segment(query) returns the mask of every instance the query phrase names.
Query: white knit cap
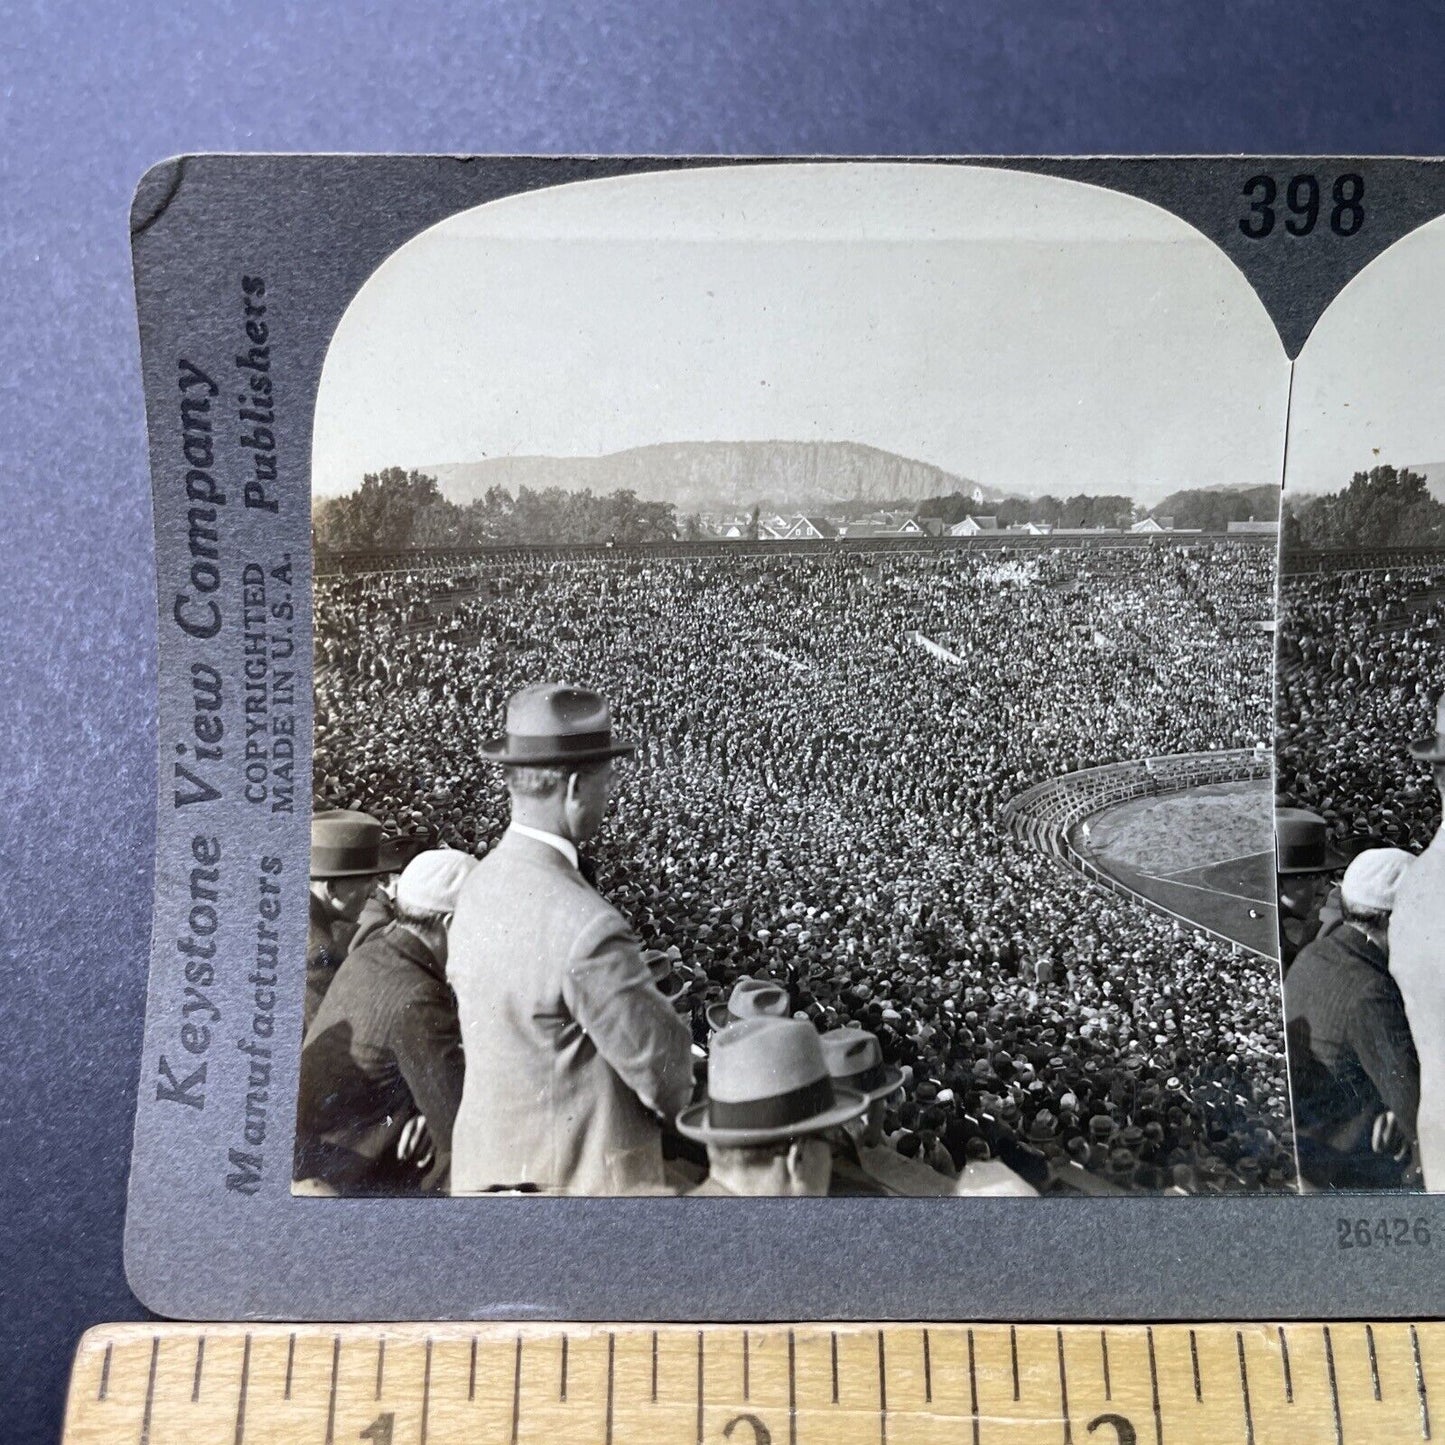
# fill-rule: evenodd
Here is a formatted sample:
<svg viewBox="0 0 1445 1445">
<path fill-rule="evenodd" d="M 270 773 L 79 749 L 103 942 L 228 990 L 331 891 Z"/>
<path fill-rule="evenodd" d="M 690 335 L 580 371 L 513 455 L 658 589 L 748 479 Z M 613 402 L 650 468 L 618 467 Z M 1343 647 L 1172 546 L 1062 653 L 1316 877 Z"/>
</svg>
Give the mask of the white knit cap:
<svg viewBox="0 0 1445 1445">
<path fill-rule="evenodd" d="M 1353 912 L 1392 912 L 1399 885 L 1416 859 L 1409 852 L 1395 848 L 1373 848 L 1360 853 L 1347 867 L 1341 883 L 1341 900 Z"/>
<path fill-rule="evenodd" d="M 399 908 L 412 913 L 449 913 L 454 911 L 463 884 L 478 860 L 465 852 L 443 847 L 421 853 L 406 865 L 397 883 L 396 901 Z"/>
</svg>

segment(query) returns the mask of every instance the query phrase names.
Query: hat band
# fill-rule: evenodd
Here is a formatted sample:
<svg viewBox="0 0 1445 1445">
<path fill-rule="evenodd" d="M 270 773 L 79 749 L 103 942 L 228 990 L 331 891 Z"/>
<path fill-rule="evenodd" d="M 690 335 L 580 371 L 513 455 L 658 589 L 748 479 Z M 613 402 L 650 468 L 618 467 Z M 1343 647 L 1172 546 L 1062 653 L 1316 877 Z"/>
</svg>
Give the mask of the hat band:
<svg viewBox="0 0 1445 1445">
<path fill-rule="evenodd" d="M 535 735 L 511 733 L 506 734 L 505 755 L 513 753 L 530 754 L 542 753 L 563 754 L 578 754 L 594 752 L 612 746 L 612 733 L 609 729 L 584 733 Z"/>
<path fill-rule="evenodd" d="M 783 1093 L 748 1101 L 721 1101 L 711 1097 L 708 1104 L 708 1119 L 711 1127 L 721 1129 L 776 1129 L 809 1119 L 825 1112 L 835 1105 L 836 1099 L 831 1078 L 826 1075 L 820 1079 Z"/>
<path fill-rule="evenodd" d="M 378 870 L 380 861 L 380 841 L 364 844 L 314 847 L 311 852 L 310 870 L 314 877 L 327 871 Z"/>
</svg>

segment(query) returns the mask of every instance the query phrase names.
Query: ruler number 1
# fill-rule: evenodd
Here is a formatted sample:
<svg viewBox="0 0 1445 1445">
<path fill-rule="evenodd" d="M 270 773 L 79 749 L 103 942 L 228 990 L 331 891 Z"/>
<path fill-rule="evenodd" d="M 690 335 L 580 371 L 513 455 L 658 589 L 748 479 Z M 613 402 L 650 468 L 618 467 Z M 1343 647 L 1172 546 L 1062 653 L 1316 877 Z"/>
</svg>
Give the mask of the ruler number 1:
<svg viewBox="0 0 1445 1445">
<path fill-rule="evenodd" d="M 378 1416 L 374 1422 L 360 1433 L 359 1439 L 370 1441 L 375 1445 L 392 1445 L 395 1415 L 391 1411 Z"/>
<path fill-rule="evenodd" d="M 1320 218 L 1323 204 L 1320 179 L 1312 174 L 1299 174 L 1290 178 L 1284 188 L 1283 204 L 1288 213 L 1283 226 L 1291 236 L 1302 237 L 1311 234 Z M 1262 240 L 1275 230 L 1281 185 L 1272 175 L 1261 173 L 1250 178 L 1244 185 L 1242 195 L 1250 201 L 1249 213 L 1238 220 L 1241 232 L 1250 240 Z M 1364 181 L 1358 173 L 1345 173 L 1335 178 L 1330 189 L 1329 228 L 1335 235 L 1347 238 L 1356 234 L 1364 225 Z"/>
</svg>

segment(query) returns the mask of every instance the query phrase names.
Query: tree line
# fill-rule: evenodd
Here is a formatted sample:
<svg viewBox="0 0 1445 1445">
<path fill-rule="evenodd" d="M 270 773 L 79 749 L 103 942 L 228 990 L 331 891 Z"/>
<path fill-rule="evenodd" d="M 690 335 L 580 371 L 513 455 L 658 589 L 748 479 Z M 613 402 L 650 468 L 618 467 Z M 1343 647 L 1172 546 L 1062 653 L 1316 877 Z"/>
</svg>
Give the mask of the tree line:
<svg viewBox="0 0 1445 1445">
<path fill-rule="evenodd" d="M 445 499 L 435 478 L 418 471 L 394 467 L 365 475 L 358 490 L 319 501 L 312 512 L 316 546 L 329 551 L 455 547 L 490 544 L 641 543 L 675 540 L 679 531 L 673 504 L 642 501 L 630 489 L 599 496 L 588 490 L 518 488 L 516 495 L 497 485 L 466 506 Z"/>
<path fill-rule="evenodd" d="M 1336 493 L 1287 499 L 1282 525 L 1282 543 L 1285 550 L 1409 546 L 1445 544 L 1445 506 L 1429 494 L 1426 478 L 1405 468 L 1383 465 L 1354 473 L 1348 486 Z"/>
</svg>

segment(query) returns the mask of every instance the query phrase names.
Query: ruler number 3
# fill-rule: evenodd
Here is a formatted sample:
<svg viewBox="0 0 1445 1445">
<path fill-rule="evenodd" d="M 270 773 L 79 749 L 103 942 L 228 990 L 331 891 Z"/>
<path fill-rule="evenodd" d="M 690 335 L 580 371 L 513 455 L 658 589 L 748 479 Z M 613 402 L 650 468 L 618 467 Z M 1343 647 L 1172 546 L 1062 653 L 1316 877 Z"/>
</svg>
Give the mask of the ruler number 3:
<svg viewBox="0 0 1445 1445">
<path fill-rule="evenodd" d="M 1280 191 L 1279 183 L 1270 174 L 1262 173 L 1250 178 L 1243 186 L 1242 195 L 1251 201 L 1248 214 L 1239 220 L 1240 231 L 1250 240 L 1262 240 L 1274 231 L 1277 217 L 1276 207 Z M 1304 237 L 1314 230 L 1321 213 L 1321 183 L 1314 174 L 1299 174 L 1290 178 L 1285 188 L 1284 203 L 1289 213 L 1283 224 L 1291 236 Z M 1345 173 L 1334 179 L 1331 189 L 1332 206 L 1328 214 L 1329 228 L 1335 235 L 1346 238 L 1354 235 L 1363 227 L 1365 216 L 1363 204 L 1364 182 L 1359 173 Z"/>
<path fill-rule="evenodd" d="M 1127 1418 L 1115 1413 L 1107 1413 L 1096 1417 L 1088 1423 L 1087 1429 L 1092 1434 L 1101 1426 L 1109 1426 L 1115 1431 L 1118 1445 L 1137 1445 L 1137 1434 L 1133 1425 Z"/>
</svg>

